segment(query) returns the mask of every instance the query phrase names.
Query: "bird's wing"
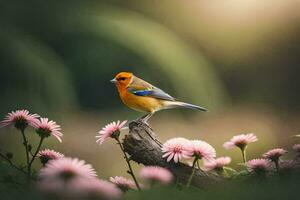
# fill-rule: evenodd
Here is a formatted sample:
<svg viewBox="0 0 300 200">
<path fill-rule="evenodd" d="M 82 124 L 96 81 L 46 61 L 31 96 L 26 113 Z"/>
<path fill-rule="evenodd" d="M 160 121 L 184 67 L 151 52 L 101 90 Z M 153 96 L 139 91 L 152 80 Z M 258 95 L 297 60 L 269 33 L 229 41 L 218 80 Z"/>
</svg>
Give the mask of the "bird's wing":
<svg viewBox="0 0 300 200">
<path fill-rule="evenodd" d="M 146 96 L 164 100 L 173 101 L 175 101 L 175 98 L 171 96 L 162 90 L 141 79 L 134 77 L 132 82 L 131 83 L 128 87 L 128 92 L 129 92 L 138 96 Z"/>
</svg>

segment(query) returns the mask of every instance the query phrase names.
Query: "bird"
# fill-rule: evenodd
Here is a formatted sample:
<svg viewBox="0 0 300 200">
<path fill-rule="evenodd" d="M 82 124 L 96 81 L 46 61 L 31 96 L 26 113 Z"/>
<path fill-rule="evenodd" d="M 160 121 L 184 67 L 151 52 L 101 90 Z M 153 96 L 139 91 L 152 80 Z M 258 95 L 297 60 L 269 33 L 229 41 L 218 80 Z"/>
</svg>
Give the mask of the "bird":
<svg viewBox="0 0 300 200">
<path fill-rule="evenodd" d="M 145 113 L 140 119 L 143 123 L 149 124 L 147 122 L 157 111 L 174 108 L 181 107 L 207 112 L 208 111 L 206 108 L 191 104 L 179 101 L 167 93 L 155 86 L 139 78 L 130 72 L 120 72 L 110 81 L 115 84 L 122 102 L 128 107 L 134 110 Z"/>
</svg>

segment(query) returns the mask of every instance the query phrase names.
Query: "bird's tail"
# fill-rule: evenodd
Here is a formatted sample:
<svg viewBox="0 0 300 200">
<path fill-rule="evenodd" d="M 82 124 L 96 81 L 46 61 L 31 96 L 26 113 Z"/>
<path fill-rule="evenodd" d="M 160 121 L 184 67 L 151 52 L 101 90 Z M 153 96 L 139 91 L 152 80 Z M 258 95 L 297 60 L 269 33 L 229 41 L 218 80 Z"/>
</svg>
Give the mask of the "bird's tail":
<svg viewBox="0 0 300 200">
<path fill-rule="evenodd" d="M 166 101 L 165 104 L 165 108 L 167 109 L 179 107 L 183 107 L 196 110 L 207 112 L 208 110 L 206 108 L 191 104 L 183 102 L 177 101 Z"/>
</svg>

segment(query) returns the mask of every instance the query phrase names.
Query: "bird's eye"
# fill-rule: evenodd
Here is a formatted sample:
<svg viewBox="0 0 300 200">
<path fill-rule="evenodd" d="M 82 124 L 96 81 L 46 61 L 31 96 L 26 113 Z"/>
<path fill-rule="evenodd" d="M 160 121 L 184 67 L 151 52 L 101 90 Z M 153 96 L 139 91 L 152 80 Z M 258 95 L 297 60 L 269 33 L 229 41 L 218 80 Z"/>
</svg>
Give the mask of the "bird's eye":
<svg viewBox="0 0 300 200">
<path fill-rule="evenodd" d="M 123 81 L 127 79 L 124 77 L 119 78 L 117 80 L 119 81 Z"/>
</svg>

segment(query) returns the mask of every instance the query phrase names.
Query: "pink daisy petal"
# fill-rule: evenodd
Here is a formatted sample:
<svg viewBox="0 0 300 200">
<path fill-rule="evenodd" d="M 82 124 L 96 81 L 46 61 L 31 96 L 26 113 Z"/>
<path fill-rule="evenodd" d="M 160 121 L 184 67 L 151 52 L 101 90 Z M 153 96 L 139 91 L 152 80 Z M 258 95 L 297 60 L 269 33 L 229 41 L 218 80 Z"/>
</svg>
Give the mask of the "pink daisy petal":
<svg viewBox="0 0 300 200">
<path fill-rule="evenodd" d="M 45 165 L 48 161 L 53 160 L 59 159 L 64 157 L 64 155 L 60 153 L 53 150 L 47 149 L 39 151 L 38 155 L 37 155 L 40 159 L 42 164 L 44 164 Z"/>
<path fill-rule="evenodd" d="M 163 155 L 162 157 L 164 158 L 167 157 L 171 154 L 172 154 L 172 152 L 168 152 L 164 154 Z"/>
<path fill-rule="evenodd" d="M 223 167 L 227 165 L 231 162 L 231 158 L 229 157 L 220 157 L 210 162 L 206 162 L 204 163 L 204 167 L 206 171 L 215 170 L 219 170 L 223 169 Z"/>
<path fill-rule="evenodd" d="M 44 168 L 41 169 L 39 173 L 39 177 L 42 179 L 47 179 L 60 182 L 60 181 L 64 181 L 75 178 L 75 177 L 90 178 L 97 176 L 95 171 L 91 165 L 89 164 L 85 164 L 85 161 L 77 159 L 78 158 L 71 158 L 65 157 L 58 159 L 49 161 Z"/>
<path fill-rule="evenodd" d="M 110 123 L 106 125 L 99 131 L 99 135 L 96 136 L 97 140 L 96 139 L 96 143 L 101 144 L 106 140 L 109 138 L 115 137 L 114 134 L 119 134 L 120 130 L 124 129 L 124 126 L 127 122 L 127 120 L 126 120 L 122 122 L 119 121 Z"/>
<path fill-rule="evenodd" d="M 179 159 L 178 157 L 178 153 L 175 153 L 174 158 L 174 162 L 177 163 Z"/>
<path fill-rule="evenodd" d="M 203 141 L 199 140 L 191 140 L 190 143 L 189 147 L 187 150 L 188 154 L 198 158 L 198 159 L 202 159 L 206 161 L 210 161 L 215 159 L 214 158 L 216 157 L 216 152 L 214 148 L 209 144 Z"/>
<path fill-rule="evenodd" d="M 122 191 L 115 185 L 114 184 L 104 180 L 101 180 L 94 178 L 90 180 L 84 179 L 79 180 L 81 181 L 75 182 L 74 180 L 73 185 L 70 185 L 71 189 L 74 193 L 76 195 L 77 193 L 83 198 L 79 198 L 80 199 L 95 199 L 114 200 L 121 200 L 122 198 Z M 76 198 L 78 199 L 78 196 L 77 194 Z"/>
<path fill-rule="evenodd" d="M 249 172 L 254 173 L 265 173 L 271 170 L 271 165 L 269 161 L 265 159 L 254 159 L 252 160 L 251 160 L 246 163 L 247 169 Z"/>
<path fill-rule="evenodd" d="M 279 158 L 286 153 L 287 153 L 287 151 L 281 148 L 277 148 L 275 149 L 269 150 L 269 151 L 263 154 L 263 158 L 268 159 L 272 161 L 278 161 Z"/>
<path fill-rule="evenodd" d="M 178 160 L 181 160 L 182 159 L 182 155 L 180 154 L 178 154 Z"/>
<path fill-rule="evenodd" d="M 73 179 L 66 182 L 60 182 L 48 180 L 49 179 L 39 181 L 38 185 L 38 189 L 42 192 L 49 195 L 49 197 L 57 197 L 52 199 L 92 199 L 115 200 L 122 200 L 122 191 L 118 187 L 111 183 L 107 181 L 101 180 L 94 178 L 89 178 L 89 179 L 77 177 Z"/>
<path fill-rule="evenodd" d="M 33 126 L 37 123 L 39 115 L 37 114 L 30 114 L 28 110 L 17 110 L 9 113 L 6 116 L 0 123 L 0 128 L 8 126 L 14 126 L 19 129 L 21 130 L 26 128 L 29 124 L 29 126 Z"/>
<path fill-rule="evenodd" d="M 127 120 L 124 121 L 119 124 L 119 127 L 126 128 L 124 126 L 127 122 Z"/>
<path fill-rule="evenodd" d="M 174 153 L 172 153 L 168 156 L 167 161 L 168 162 L 170 162 L 174 156 Z"/>
<path fill-rule="evenodd" d="M 42 118 L 33 126 L 36 130 L 36 131 L 40 136 L 41 137 L 48 137 L 52 135 L 53 136 L 60 142 L 62 142 L 61 136 L 62 138 L 63 134 L 61 133 L 61 129 L 60 125 L 57 125 L 56 122 L 53 121 L 48 119 L 49 118 Z"/>
<path fill-rule="evenodd" d="M 157 166 L 147 166 L 143 168 L 142 168 L 140 173 L 140 177 L 143 179 L 144 179 L 149 182 L 157 182 L 163 184 L 168 184 L 172 182 L 173 178 L 173 177 L 172 173 L 168 170 L 164 168 Z"/>
<path fill-rule="evenodd" d="M 252 133 L 248 133 L 250 134 L 243 134 L 235 136 L 229 141 L 224 143 L 223 146 L 226 149 L 231 149 L 235 147 L 238 147 L 242 149 L 244 148 L 250 143 L 256 142 L 258 140 L 256 136 Z"/>
<path fill-rule="evenodd" d="M 116 177 L 110 177 L 110 182 L 111 182 L 117 186 L 123 191 L 125 192 L 126 191 L 130 189 L 136 189 L 136 185 L 135 185 L 134 181 L 131 180 L 124 177 L 118 176 L 114 176 Z"/>
<path fill-rule="evenodd" d="M 176 164 L 179 160 L 180 162 L 180 158 L 185 157 L 190 158 L 191 155 L 189 155 L 187 149 L 188 149 L 190 144 L 189 140 L 188 140 L 184 138 L 175 138 L 167 140 L 163 145 L 162 150 L 163 154 L 164 152 L 163 157 L 167 157 L 167 162 L 171 161 L 173 159 Z"/>
</svg>

